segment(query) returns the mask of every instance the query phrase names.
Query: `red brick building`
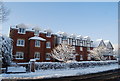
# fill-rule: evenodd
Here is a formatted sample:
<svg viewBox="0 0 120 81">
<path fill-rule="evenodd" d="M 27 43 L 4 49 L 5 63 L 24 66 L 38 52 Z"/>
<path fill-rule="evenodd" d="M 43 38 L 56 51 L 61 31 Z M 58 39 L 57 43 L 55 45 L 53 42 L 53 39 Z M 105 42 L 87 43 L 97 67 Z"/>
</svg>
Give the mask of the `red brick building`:
<svg viewBox="0 0 120 81">
<path fill-rule="evenodd" d="M 91 37 L 85 36 L 87 37 L 82 37 L 81 35 L 77 36 L 73 34 L 69 35 L 69 36 L 64 32 L 58 32 L 57 34 L 53 33 L 52 32 L 50 29 L 47 29 L 43 31 L 41 31 L 39 27 L 29 28 L 24 24 L 19 24 L 13 27 L 10 27 L 10 36 L 13 40 L 13 57 L 14 57 L 13 61 L 20 62 L 29 62 L 30 59 L 34 59 L 35 58 L 37 62 L 53 62 L 56 60 L 51 57 L 50 56 L 51 50 L 56 46 L 64 42 L 65 42 L 71 45 L 75 46 L 76 53 L 79 54 L 76 56 L 76 60 L 79 61 L 84 61 L 91 60 L 89 53 L 90 52 L 88 51 L 93 49 L 93 41 L 89 38 Z"/>
</svg>

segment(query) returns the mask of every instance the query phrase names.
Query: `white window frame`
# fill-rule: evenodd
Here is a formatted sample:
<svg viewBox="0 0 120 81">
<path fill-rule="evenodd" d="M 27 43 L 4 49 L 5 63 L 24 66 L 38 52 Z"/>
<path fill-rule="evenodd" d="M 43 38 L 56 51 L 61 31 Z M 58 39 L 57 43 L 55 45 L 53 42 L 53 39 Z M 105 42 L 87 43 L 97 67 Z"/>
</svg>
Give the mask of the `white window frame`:
<svg viewBox="0 0 120 81">
<path fill-rule="evenodd" d="M 63 43 L 62 42 L 62 38 L 60 36 L 59 38 L 59 44 Z"/>
<path fill-rule="evenodd" d="M 83 55 L 80 55 L 80 60 L 83 60 Z"/>
<path fill-rule="evenodd" d="M 51 37 L 51 32 L 47 32 L 46 35 L 46 37 Z"/>
<path fill-rule="evenodd" d="M 35 36 L 39 36 L 39 30 L 35 30 L 34 33 Z"/>
<path fill-rule="evenodd" d="M 15 59 L 22 59 L 20 60 L 24 59 L 24 52 L 16 52 Z"/>
<path fill-rule="evenodd" d="M 83 42 L 81 40 L 80 42 L 80 46 L 83 46 Z"/>
<path fill-rule="evenodd" d="M 25 44 L 25 40 L 23 39 L 17 39 L 17 46 L 23 46 L 24 48 Z"/>
<path fill-rule="evenodd" d="M 34 58 L 37 60 L 40 60 L 40 52 L 35 52 L 34 54 Z"/>
<path fill-rule="evenodd" d="M 46 48 L 51 48 L 51 42 L 46 42 Z"/>
<path fill-rule="evenodd" d="M 91 60 L 91 55 L 89 53 L 87 59 L 90 60 Z"/>
<path fill-rule="evenodd" d="M 83 47 L 80 47 L 80 51 L 83 51 Z"/>
<path fill-rule="evenodd" d="M 19 28 L 18 31 L 19 34 L 26 34 L 26 32 L 25 28 Z"/>
<path fill-rule="evenodd" d="M 85 39 L 84 44 L 84 46 L 87 47 L 87 41 Z"/>
<path fill-rule="evenodd" d="M 51 60 L 50 55 L 50 53 L 46 53 L 46 60 Z"/>
<path fill-rule="evenodd" d="M 63 40 L 67 40 L 67 36 L 63 36 L 62 39 Z"/>
<path fill-rule="evenodd" d="M 90 47 L 87 47 L 87 51 L 90 51 Z"/>
<path fill-rule="evenodd" d="M 39 40 L 35 40 L 35 47 L 40 47 L 40 45 L 41 45 Z"/>
<path fill-rule="evenodd" d="M 70 37 L 69 42 L 71 46 L 72 44 L 72 39 Z"/>
<path fill-rule="evenodd" d="M 76 39 L 76 45 L 79 46 L 79 39 Z"/>
<path fill-rule="evenodd" d="M 72 45 L 76 45 L 76 40 L 74 39 L 72 39 Z"/>
</svg>

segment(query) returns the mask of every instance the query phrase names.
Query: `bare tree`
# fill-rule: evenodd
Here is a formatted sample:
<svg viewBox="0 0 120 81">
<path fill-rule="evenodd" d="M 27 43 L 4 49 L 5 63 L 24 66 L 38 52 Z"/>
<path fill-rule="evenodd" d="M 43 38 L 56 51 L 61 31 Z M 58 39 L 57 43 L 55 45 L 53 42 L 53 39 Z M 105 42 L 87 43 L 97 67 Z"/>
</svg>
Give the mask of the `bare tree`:
<svg viewBox="0 0 120 81">
<path fill-rule="evenodd" d="M 103 46 L 95 48 L 94 49 L 90 51 L 91 58 L 95 60 L 106 60 L 107 58 L 103 55 L 107 55 L 109 53 L 109 49 L 108 49 L 105 47 L 101 47 Z"/>
<path fill-rule="evenodd" d="M 61 44 L 59 45 L 55 48 L 52 50 L 51 55 L 52 57 L 59 61 L 65 62 L 70 61 L 75 61 L 76 54 L 75 53 L 75 47 L 74 47 L 70 45 L 65 44 Z"/>
<path fill-rule="evenodd" d="M 5 22 L 8 18 L 8 16 L 10 12 L 10 10 L 9 9 L 5 7 L 4 3 L 1 1 L 0 2 L 0 23 L 1 23 Z"/>
</svg>

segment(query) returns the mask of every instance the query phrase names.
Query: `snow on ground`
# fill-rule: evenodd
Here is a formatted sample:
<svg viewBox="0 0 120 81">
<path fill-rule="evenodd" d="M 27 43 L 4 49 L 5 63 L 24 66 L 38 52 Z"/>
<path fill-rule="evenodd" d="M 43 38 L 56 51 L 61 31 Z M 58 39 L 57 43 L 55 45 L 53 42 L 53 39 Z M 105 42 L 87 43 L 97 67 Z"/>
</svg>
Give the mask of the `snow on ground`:
<svg viewBox="0 0 120 81">
<path fill-rule="evenodd" d="M 26 72 L 26 68 L 21 66 L 19 67 L 8 67 L 8 71 L 6 72 Z"/>
<path fill-rule="evenodd" d="M 114 69 L 118 69 L 118 64 L 117 63 L 115 64 L 108 65 L 102 66 L 98 66 L 85 68 L 73 69 L 62 69 L 52 70 L 54 69 L 48 70 L 39 70 L 35 72 L 27 73 L 13 74 L 1 74 L 0 77 L 1 75 L 4 80 L 4 78 L 8 79 L 6 78 L 11 79 L 33 79 L 42 78 L 40 79 L 45 78 L 59 77 L 68 76 L 83 75 L 84 74 L 95 73 L 105 71 Z"/>
</svg>

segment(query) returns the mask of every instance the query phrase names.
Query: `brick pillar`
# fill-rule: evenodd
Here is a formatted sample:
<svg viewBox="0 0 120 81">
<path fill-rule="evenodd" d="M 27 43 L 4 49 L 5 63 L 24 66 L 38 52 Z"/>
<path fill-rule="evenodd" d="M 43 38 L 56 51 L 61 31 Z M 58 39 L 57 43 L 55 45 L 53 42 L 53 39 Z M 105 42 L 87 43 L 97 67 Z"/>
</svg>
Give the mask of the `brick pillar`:
<svg viewBox="0 0 120 81">
<path fill-rule="evenodd" d="M 31 72 L 35 72 L 35 61 L 37 60 L 33 59 L 30 59 L 30 70 Z"/>
</svg>

